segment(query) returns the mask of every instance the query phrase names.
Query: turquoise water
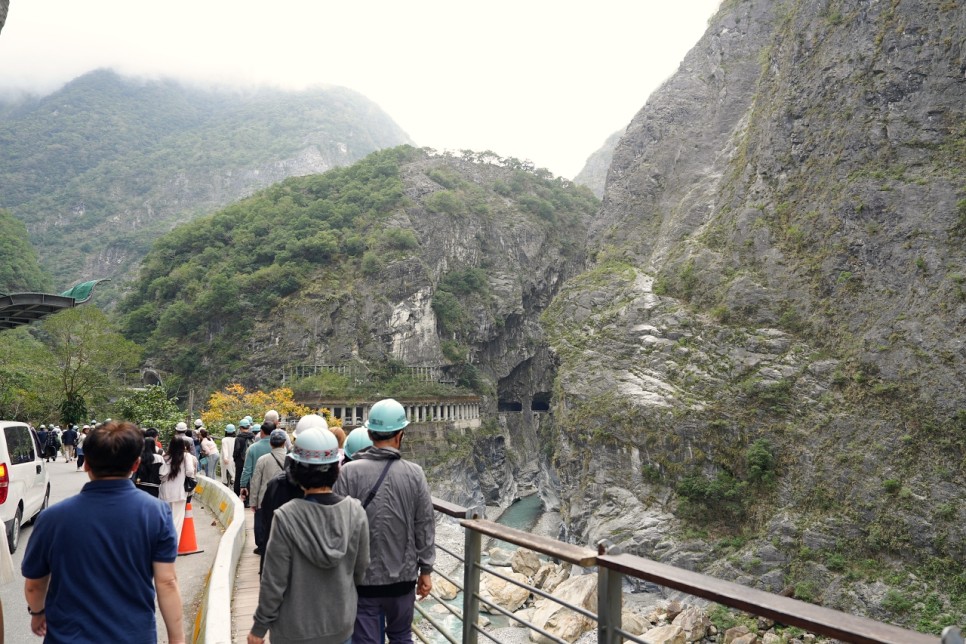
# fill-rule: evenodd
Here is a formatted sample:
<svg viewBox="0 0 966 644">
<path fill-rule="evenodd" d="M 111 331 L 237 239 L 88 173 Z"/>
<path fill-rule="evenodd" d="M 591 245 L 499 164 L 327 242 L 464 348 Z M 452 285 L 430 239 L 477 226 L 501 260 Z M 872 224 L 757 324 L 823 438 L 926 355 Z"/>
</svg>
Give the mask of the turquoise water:
<svg viewBox="0 0 966 644">
<path fill-rule="evenodd" d="M 536 524 L 544 509 L 542 500 L 538 494 L 533 494 L 516 501 L 510 505 L 497 520 L 497 523 L 513 528 L 524 531 L 530 531 Z"/>
</svg>

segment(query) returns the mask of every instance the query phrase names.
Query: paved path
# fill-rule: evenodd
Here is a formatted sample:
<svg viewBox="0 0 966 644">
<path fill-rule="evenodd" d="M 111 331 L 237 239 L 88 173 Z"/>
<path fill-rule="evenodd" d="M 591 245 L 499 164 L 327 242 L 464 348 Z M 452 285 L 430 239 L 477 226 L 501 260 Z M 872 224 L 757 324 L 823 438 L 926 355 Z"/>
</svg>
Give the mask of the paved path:
<svg viewBox="0 0 966 644">
<path fill-rule="evenodd" d="M 258 570 L 260 557 L 254 554 L 254 512 L 246 507 L 245 515 L 246 525 L 246 539 L 236 571 L 236 575 L 232 598 L 233 643 L 238 644 L 245 644 L 253 623 L 253 616 L 258 603 L 259 580 Z M 266 637 L 266 643 L 270 638 Z"/>
</svg>

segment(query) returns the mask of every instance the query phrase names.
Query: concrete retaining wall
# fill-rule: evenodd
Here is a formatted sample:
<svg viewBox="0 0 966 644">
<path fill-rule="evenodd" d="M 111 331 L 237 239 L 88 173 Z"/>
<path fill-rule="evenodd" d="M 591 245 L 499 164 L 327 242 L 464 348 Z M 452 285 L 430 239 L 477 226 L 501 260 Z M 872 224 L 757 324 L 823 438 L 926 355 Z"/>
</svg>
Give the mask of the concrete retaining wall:
<svg viewBox="0 0 966 644">
<path fill-rule="evenodd" d="M 196 644 L 232 644 L 232 622 L 231 603 L 237 565 L 245 542 L 245 511 L 243 503 L 228 487 L 215 480 L 199 475 L 195 495 L 225 528 L 205 587 L 205 591 L 196 617 L 192 641 Z"/>
</svg>

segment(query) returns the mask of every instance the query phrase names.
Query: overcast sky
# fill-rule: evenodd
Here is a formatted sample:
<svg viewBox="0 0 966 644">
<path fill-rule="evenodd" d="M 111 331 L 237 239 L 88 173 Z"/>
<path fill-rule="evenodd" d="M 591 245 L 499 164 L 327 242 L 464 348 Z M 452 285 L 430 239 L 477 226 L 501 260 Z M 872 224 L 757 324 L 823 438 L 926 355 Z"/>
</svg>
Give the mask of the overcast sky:
<svg viewBox="0 0 966 644">
<path fill-rule="evenodd" d="M 466 148 L 529 160 L 571 179 L 611 133 L 623 129 L 653 91 L 668 77 L 703 33 L 720 0 L 493 0 L 471 3 L 454 0 L 277 0 L 271 2 L 244 0 L 88 0 L 11 0 L 7 22 L 0 36 L 0 90 L 27 89 L 46 93 L 92 69 L 109 66 L 126 75 L 166 76 L 210 84 L 249 85 L 265 84 L 294 89 L 320 84 L 341 85 L 356 90 L 380 105 L 420 146 L 456 150 Z"/>
</svg>

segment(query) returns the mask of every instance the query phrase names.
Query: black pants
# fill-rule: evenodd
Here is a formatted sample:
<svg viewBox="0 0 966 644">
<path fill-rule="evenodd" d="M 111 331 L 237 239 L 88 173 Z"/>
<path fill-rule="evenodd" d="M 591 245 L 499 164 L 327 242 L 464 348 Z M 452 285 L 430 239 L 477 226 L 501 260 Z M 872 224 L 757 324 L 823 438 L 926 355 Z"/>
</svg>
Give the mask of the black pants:
<svg viewBox="0 0 966 644">
<path fill-rule="evenodd" d="M 243 462 L 241 468 L 237 461 L 235 463 L 235 476 L 233 484 L 234 494 L 235 492 L 236 496 L 240 495 L 240 480 L 241 474 L 243 467 Z"/>
</svg>

